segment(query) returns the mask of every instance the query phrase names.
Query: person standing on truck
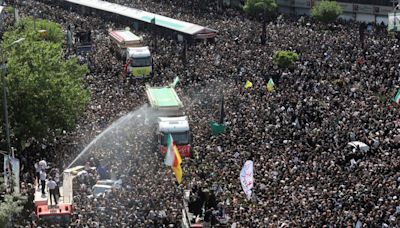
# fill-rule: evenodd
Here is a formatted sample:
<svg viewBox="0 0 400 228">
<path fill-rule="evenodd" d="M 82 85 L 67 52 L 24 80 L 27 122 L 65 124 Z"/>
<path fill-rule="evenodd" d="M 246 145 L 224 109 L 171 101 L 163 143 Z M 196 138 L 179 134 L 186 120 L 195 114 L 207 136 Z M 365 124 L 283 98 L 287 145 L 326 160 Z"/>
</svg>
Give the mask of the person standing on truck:
<svg viewBox="0 0 400 228">
<path fill-rule="evenodd" d="M 56 189 L 56 193 L 59 198 L 60 196 L 59 188 L 60 184 L 60 180 L 59 169 L 57 168 L 53 168 L 50 172 L 49 174 L 51 179 L 55 181 L 56 185 L 57 185 L 55 191 Z"/>
<path fill-rule="evenodd" d="M 40 173 L 40 180 L 42 195 L 45 195 L 45 191 L 46 181 L 47 174 L 46 174 L 45 170 L 41 170 Z"/>
<path fill-rule="evenodd" d="M 52 205 L 52 198 L 54 198 L 55 204 L 56 206 L 57 204 L 57 194 L 56 190 L 57 192 L 56 186 L 57 188 L 57 183 L 52 179 L 54 178 L 50 178 L 47 184 L 49 193 L 50 193 L 50 205 Z"/>
<path fill-rule="evenodd" d="M 36 160 L 36 163 L 34 164 L 36 176 L 38 188 L 39 191 L 40 182 L 40 178 L 41 166 L 39 164 L 39 160 Z"/>
</svg>

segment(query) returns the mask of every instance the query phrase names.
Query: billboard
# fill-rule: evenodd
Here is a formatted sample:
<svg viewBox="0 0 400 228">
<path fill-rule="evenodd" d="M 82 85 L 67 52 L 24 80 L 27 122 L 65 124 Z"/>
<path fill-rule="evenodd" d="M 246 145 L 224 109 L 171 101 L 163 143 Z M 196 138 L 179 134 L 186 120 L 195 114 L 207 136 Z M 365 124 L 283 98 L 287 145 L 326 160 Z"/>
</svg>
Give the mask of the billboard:
<svg viewBox="0 0 400 228">
<path fill-rule="evenodd" d="M 388 16 L 388 30 L 391 31 L 396 31 L 394 32 L 400 31 L 400 11 L 399 13 L 393 12 L 395 13 L 389 13 Z"/>
</svg>

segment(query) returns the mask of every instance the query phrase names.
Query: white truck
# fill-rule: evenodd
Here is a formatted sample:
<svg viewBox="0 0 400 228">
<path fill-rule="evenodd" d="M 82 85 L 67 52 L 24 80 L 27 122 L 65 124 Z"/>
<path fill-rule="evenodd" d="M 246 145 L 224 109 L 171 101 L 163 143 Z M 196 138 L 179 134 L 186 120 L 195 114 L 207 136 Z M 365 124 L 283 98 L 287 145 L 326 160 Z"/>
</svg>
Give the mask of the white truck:
<svg viewBox="0 0 400 228">
<path fill-rule="evenodd" d="M 173 87 L 151 87 L 147 85 L 146 88 L 146 92 L 149 102 L 149 104 L 152 109 L 152 114 L 151 118 L 156 121 L 156 127 L 155 132 L 160 151 L 165 154 L 167 147 L 167 140 L 168 134 L 171 134 L 176 145 L 181 155 L 185 157 L 190 157 L 190 145 L 191 139 L 190 128 L 188 118 L 185 114 L 183 109 L 184 107 L 176 92 Z"/>
<path fill-rule="evenodd" d="M 126 74 L 135 78 L 147 77 L 153 75 L 153 62 L 151 53 L 149 47 L 143 45 L 143 40 L 141 37 L 137 36 L 128 30 L 117 30 L 113 31 L 109 31 L 109 35 L 114 44 L 112 50 L 118 55 L 116 56 L 125 61 L 125 65 L 124 70 Z"/>
</svg>

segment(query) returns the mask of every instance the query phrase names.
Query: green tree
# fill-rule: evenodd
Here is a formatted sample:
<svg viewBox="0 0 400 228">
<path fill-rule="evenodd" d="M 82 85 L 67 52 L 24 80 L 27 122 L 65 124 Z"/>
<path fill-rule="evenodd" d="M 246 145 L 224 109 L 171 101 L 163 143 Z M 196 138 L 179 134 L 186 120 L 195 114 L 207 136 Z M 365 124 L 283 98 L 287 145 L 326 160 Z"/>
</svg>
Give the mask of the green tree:
<svg viewBox="0 0 400 228">
<path fill-rule="evenodd" d="M 243 7 L 244 11 L 250 15 L 255 17 L 262 21 L 263 25 L 262 27 L 261 42 L 264 45 L 266 41 L 266 27 L 267 21 L 276 15 L 277 7 L 278 7 L 275 1 L 276 0 L 247 0 L 244 6 Z"/>
<path fill-rule="evenodd" d="M 9 102 L 10 123 L 12 132 L 18 141 L 17 147 L 21 148 L 24 143 L 27 139 L 34 138 L 39 141 L 47 140 L 51 140 L 58 135 L 64 130 L 69 130 L 74 128 L 77 119 L 81 114 L 89 101 L 89 91 L 83 88 L 83 76 L 89 71 L 86 65 L 82 66 L 78 64 L 76 57 L 65 61 L 62 57 L 62 32 L 55 27 L 50 30 L 48 38 L 43 39 L 32 29 L 33 25 L 28 18 L 19 22 L 15 31 L 7 32 L 4 36 L 4 45 L 10 44 L 19 37 L 27 38 L 17 46 L 13 46 L 7 53 L 8 54 L 7 65 L 8 69 L 7 82 L 9 94 L 8 98 Z M 39 28 L 43 27 L 48 29 L 55 25 L 50 22 L 41 21 L 35 25 Z"/>
<path fill-rule="evenodd" d="M 0 227 L 7 227 L 10 225 L 10 221 L 11 217 L 18 214 L 22 212 L 23 208 L 23 204 L 26 203 L 27 197 L 23 196 L 19 194 L 5 194 L 5 190 L 3 182 L 3 178 L 0 178 L 0 194 L 2 194 L 2 197 L 0 197 Z"/>
<path fill-rule="evenodd" d="M 340 5 L 335 1 L 331 1 L 323 0 L 322 1 L 315 5 L 313 7 L 311 11 L 311 15 L 318 20 L 327 23 L 335 21 L 338 16 L 342 14 L 342 9 Z"/>
<path fill-rule="evenodd" d="M 13 29 L 14 30 L 9 31 L 5 34 L 4 43 L 5 46 L 9 45 L 12 42 L 21 37 L 25 38 L 32 41 L 49 41 L 47 42 L 62 44 L 64 40 L 64 35 L 60 25 L 56 23 L 40 19 L 37 19 L 35 23 L 34 20 L 30 18 L 22 18 L 17 24 Z M 45 31 L 46 36 L 41 35 L 40 31 Z M 36 32 L 34 28 L 36 23 Z"/>
<path fill-rule="evenodd" d="M 297 53 L 290 51 L 278 51 L 274 54 L 273 58 L 273 62 L 282 68 L 287 68 L 293 65 L 294 62 L 298 61 L 299 56 L 298 55 Z"/>
<path fill-rule="evenodd" d="M 11 6 L 7 6 L 6 8 L 5 6 L 5 11 L 10 14 L 13 14 L 14 12 L 14 8 Z"/>
</svg>

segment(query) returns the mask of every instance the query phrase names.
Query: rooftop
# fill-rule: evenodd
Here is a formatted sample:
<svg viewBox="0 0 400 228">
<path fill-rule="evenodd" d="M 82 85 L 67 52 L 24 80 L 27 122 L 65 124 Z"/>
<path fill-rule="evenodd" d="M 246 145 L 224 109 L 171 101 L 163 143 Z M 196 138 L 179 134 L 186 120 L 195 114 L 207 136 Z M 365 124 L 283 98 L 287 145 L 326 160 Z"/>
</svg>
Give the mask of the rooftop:
<svg viewBox="0 0 400 228">
<path fill-rule="evenodd" d="M 152 106 L 163 107 L 176 107 L 183 106 L 182 103 L 176 93 L 174 89 L 169 87 L 149 87 L 147 88 L 147 92 L 149 99 L 149 100 Z"/>
</svg>

